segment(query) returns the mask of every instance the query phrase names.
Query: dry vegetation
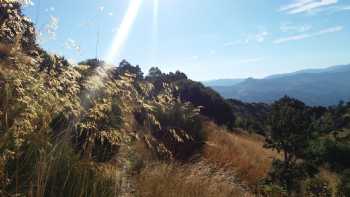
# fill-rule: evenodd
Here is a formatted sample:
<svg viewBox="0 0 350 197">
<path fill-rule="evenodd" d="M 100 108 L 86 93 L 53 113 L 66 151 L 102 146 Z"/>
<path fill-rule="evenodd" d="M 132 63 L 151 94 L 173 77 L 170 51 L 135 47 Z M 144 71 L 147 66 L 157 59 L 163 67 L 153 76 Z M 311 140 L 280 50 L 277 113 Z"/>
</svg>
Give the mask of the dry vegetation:
<svg viewBox="0 0 350 197">
<path fill-rule="evenodd" d="M 320 178 L 324 180 L 328 183 L 329 183 L 329 186 L 332 191 L 332 195 L 333 197 L 337 197 L 336 191 L 338 190 L 338 185 L 339 185 L 341 181 L 339 175 L 335 174 L 337 173 L 331 172 L 331 171 L 327 169 L 321 168 L 319 175 Z"/>
<path fill-rule="evenodd" d="M 271 166 L 272 160 L 279 155 L 272 151 L 263 148 L 263 140 L 257 136 L 249 136 L 245 134 L 229 133 L 223 129 L 218 127 L 213 124 L 208 124 L 206 127 L 208 140 L 203 151 L 203 158 L 209 162 L 214 164 L 218 167 L 233 171 L 235 172 L 237 177 L 243 182 L 247 184 L 251 187 L 255 187 L 261 179 L 265 178 Z"/>
<path fill-rule="evenodd" d="M 173 164 L 161 164 L 157 163 L 142 170 L 137 179 L 137 186 L 138 196 L 147 197 L 224 197 L 247 197 L 254 196 L 228 180 L 221 174 L 210 172 L 210 168 L 209 168 L 203 164 L 184 165 L 184 166 Z"/>
<path fill-rule="evenodd" d="M 256 189 L 259 181 L 266 177 L 271 165 L 273 158 L 278 156 L 278 154 L 269 150 L 263 148 L 263 139 L 259 136 L 245 134 L 229 133 L 224 129 L 212 123 L 205 123 L 205 131 L 207 136 L 207 140 L 200 157 L 193 162 L 185 164 L 153 163 L 142 169 L 140 173 L 136 178 L 136 189 L 138 196 L 147 197 L 151 197 L 155 196 L 160 197 L 192 197 L 197 196 L 209 197 L 214 197 L 256 196 L 247 190 Z"/>
<path fill-rule="evenodd" d="M 261 136 L 243 133 L 239 131 L 231 132 L 210 122 L 204 122 L 197 108 L 188 103 L 180 102 L 174 95 L 178 88 L 173 82 L 159 81 L 164 86 L 157 88 L 157 82 L 143 81 L 135 77 L 137 73 L 110 72 L 108 78 L 101 82 L 104 88 L 97 91 L 96 82 L 96 65 L 81 65 L 74 68 L 62 58 L 37 49 L 38 57 L 26 55 L 21 49 L 18 37 L 14 45 L 8 46 L 0 43 L 0 52 L 5 58 L 0 61 L 0 196 L 28 196 L 33 197 L 56 196 L 106 197 L 123 196 L 160 197 L 247 197 L 254 196 L 251 191 L 258 191 L 259 182 L 266 178 L 274 158 L 280 157 L 277 153 L 263 148 L 264 140 Z M 340 180 L 335 174 L 321 169 L 320 177 L 331 183 L 331 187 L 334 192 Z M 161 73 L 161 78 L 181 77 L 172 74 L 166 75 Z M 140 69 L 128 65 L 119 69 Z M 210 97 L 212 93 L 201 90 L 206 93 L 198 95 Z M 65 136 L 73 136 L 73 140 L 67 140 Z M 222 117 L 216 122 L 226 122 Z M 216 109 L 219 104 L 210 105 Z M 187 80 L 186 87 L 192 85 Z"/>
</svg>

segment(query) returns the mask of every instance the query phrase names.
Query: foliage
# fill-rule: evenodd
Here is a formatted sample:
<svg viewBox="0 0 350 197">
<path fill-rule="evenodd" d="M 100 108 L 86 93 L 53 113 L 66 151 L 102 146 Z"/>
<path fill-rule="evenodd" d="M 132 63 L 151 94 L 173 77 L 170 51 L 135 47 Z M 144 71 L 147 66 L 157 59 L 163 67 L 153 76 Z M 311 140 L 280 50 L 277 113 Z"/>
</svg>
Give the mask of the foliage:
<svg viewBox="0 0 350 197">
<path fill-rule="evenodd" d="M 270 176 L 272 181 L 286 188 L 289 193 L 300 188 L 300 181 L 310 175 L 316 174 L 317 170 L 312 166 L 307 163 L 301 162 L 297 160 L 303 155 L 304 150 L 307 146 L 311 137 L 309 132 L 310 122 L 309 116 L 306 105 L 300 101 L 288 97 L 284 97 L 272 105 L 272 107 L 269 119 L 270 133 L 265 145 L 267 148 L 271 148 L 283 153 L 283 160 L 275 160 L 272 165 Z"/>
<path fill-rule="evenodd" d="M 202 107 L 201 114 L 210 118 L 214 120 L 217 124 L 221 125 L 225 125 L 230 128 L 234 127 L 235 118 L 234 114 L 230 106 L 220 95 L 210 88 L 204 86 L 200 83 L 188 80 L 182 80 L 177 83 L 179 87 L 179 95 L 182 101 L 189 102 L 198 107 Z"/>
<path fill-rule="evenodd" d="M 329 185 L 329 183 L 325 180 L 321 178 L 317 177 L 314 178 L 310 179 L 309 179 L 305 181 L 304 186 L 305 190 L 304 192 L 304 196 L 311 197 L 332 197 L 332 190 Z"/>
<path fill-rule="evenodd" d="M 269 179 L 274 183 L 279 185 L 286 189 L 289 195 L 293 192 L 299 192 L 300 188 L 301 181 L 307 177 L 308 173 L 304 166 L 296 163 L 289 163 L 287 166 L 284 161 L 278 160 L 274 160 L 271 167 L 271 171 L 269 173 Z"/>
<path fill-rule="evenodd" d="M 77 64 L 80 65 L 88 65 L 93 68 L 97 68 L 104 65 L 105 63 L 104 61 L 97 59 L 88 59 L 83 61 L 82 61 Z"/>
<path fill-rule="evenodd" d="M 164 83 L 175 83 L 178 89 L 175 93 L 175 96 L 179 96 L 182 102 L 189 102 L 195 106 L 201 108 L 200 113 L 205 116 L 209 118 L 214 120 L 217 124 L 221 125 L 225 125 L 231 128 L 234 126 L 235 119 L 234 115 L 230 106 L 220 95 L 210 88 L 206 87 L 200 83 L 189 80 L 185 74 L 179 71 L 172 73 L 166 74 L 161 72 L 160 68 L 154 67 L 150 69 L 148 76 L 147 75 L 146 79 L 154 84 L 156 89 L 160 89 L 163 88 Z"/>
<path fill-rule="evenodd" d="M 123 121 L 122 118 L 122 113 L 119 105 L 119 101 L 115 98 L 111 100 L 104 99 L 101 103 L 97 103 L 94 107 L 91 108 L 85 116 L 80 122 L 77 126 L 77 130 L 75 134 L 75 141 L 77 145 L 78 150 L 81 150 L 81 154 L 88 158 L 92 158 L 96 161 L 101 162 L 105 162 L 110 160 L 116 153 L 118 149 L 120 143 L 122 142 L 119 130 L 122 126 Z"/>
<path fill-rule="evenodd" d="M 128 62 L 126 60 L 122 60 L 118 67 L 115 70 L 116 74 L 118 75 L 122 75 L 128 72 L 129 73 L 134 74 L 136 79 L 141 80 L 143 79 L 143 73 L 138 65 L 134 66 L 133 66 Z"/>
<path fill-rule="evenodd" d="M 232 99 L 228 99 L 227 101 L 230 105 L 236 118 L 235 125 L 235 127 L 242 128 L 246 130 L 251 132 L 255 132 L 264 135 L 266 135 L 266 131 L 268 130 L 266 120 L 270 111 L 270 105 L 262 103 L 245 103 L 241 101 Z"/>
<path fill-rule="evenodd" d="M 304 158 L 306 159 L 317 164 L 328 165 L 333 169 L 336 171 L 340 171 L 349 167 L 350 165 L 348 157 L 350 153 L 350 145 L 347 143 L 341 142 L 333 139 L 325 138 L 319 138 L 314 140 L 313 140 L 308 147 L 305 152 L 306 157 Z"/>
<path fill-rule="evenodd" d="M 34 26 L 32 22 L 26 17 L 24 17 L 20 8 L 22 4 L 16 3 L 0 3 L 0 22 L 1 26 L 0 37 L 1 42 L 0 45 L 0 54 L 3 52 L 8 55 L 8 49 L 14 48 L 14 46 L 18 44 L 24 50 L 26 54 L 35 55 L 35 51 L 36 51 L 38 47 L 35 41 L 36 36 Z M 17 39 L 21 37 L 24 39 Z"/>
<path fill-rule="evenodd" d="M 150 80 L 158 78 L 164 75 L 161 70 L 157 67 L 153 67 L 149 69 L 149 72 L 147 76 L 147 79 Z"/>
<path fill-rule="evenodd" d="M 266 142 L 266 147 L 274 149 L 278 151 L 282 151 L 284 156 L 284 161 L 287 166 L 296 162 L 298 156 L 302 155 L 303 151 L 308 144 L 310 137 L 309 129 L 310 123 L 309 115 L 307 113 L 305 104 L 300 101 L 286 97 L 274 103 L 272 107 L 271 113 L 269 118 L 270 132 L 269 136 Z"/>
<path fill-rule="evenodd" d="M 349 197 L 350 195 L 350 170 L 348 169 L 349 170 L 344 170 L 341 175 L 341 183 L 338 188 L 338 196 L 345 197 Z"/>
<path fill-rule="evenodd" d="M 114 196 L 119 189 L 115 187 L 118 180 L 112 177 L 104 176 L 92 163 L 81 161 L 70 146 L 64 143 L 50 143 L 50 138 L 44 138 L 44 134 L 32 134 L 26 139 L 22 148 L 11 159 L 6 162 L 6 171 L 8 178 L 8 184 L 0 186 L 0 194 L 7 196 L 15 195 L 18 196 L 69 196 Z"/>
<path fill-rule="evenodd" d="M 183 73 L 179 71 L 174 72 L 176 73 L 171 72 L 167 74 L 162 72 L 158 67 L 151 67 L 148 74 L 145 79 L 145 80 L 150 82 L 154 85 L 156 90 L 160 90 L 165 88 L 164 85 L 173 83 L 174 84 L 175 82 L 185 80 L 185 81 L 188 80 L 186 75 Z"/>
<path fill-rule="evenodd" d="M 155 109 L 153 113 L 159 124 L 159 128 L 153 131 L 152 134 L 166 149 L 170 151 L 172 155 L 171 157 L 182 160 L 187 159 L 200 149 L 203 144 L 204 136 L 203 136 L 201 120 L 198 115 L 199 115 L 199 110 L 188 103 L 184 104 L 174 102 L 162 107 L 158 105 Z"/>
<path fill-rule="evenodd" d="M 287 191 L 285 189 L 278 185 L 270 183 L 266 182 L 268 183 L 262 183 L 259 188 L 258 194 L 261 196 L 272 197 L 286 197 L 287 195 Z"/>
</svg>

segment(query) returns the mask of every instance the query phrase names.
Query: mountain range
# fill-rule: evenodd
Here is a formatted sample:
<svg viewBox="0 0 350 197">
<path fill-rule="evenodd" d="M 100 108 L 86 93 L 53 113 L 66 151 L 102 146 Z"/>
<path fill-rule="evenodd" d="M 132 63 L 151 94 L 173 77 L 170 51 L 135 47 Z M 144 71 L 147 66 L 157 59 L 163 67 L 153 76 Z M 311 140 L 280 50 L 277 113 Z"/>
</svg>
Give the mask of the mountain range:
<svg viewBox="0 0 350 197">
<path fill-rule="evenodd" d="M 244 81 L 246 79 L 216 79 L 218 80 L 214 80 L 204 81 L 202 83 L 203 85 L 211 87 L 212 86 L 230 86 L 238 84 Z"/>
<path fill-rule="evenodd" d="M 271 103 L 286 95 L 293 97 L 302 101 L 309 105 L 317 105 L 328 106 L 337 104 L 340 100 L 349 101 L 350 99 L 350 65 L 338 65 L 322 69 L 308 69 L 290 73 L 273 75 L 260 79 L 248 78 L 243 80 L 241 79 L 229 79 L 208 81 L 203 83 L 209 86 L 226 98 L 232 98 L 241 100 L 247 102 L 258 102 Z"/>
</svg>

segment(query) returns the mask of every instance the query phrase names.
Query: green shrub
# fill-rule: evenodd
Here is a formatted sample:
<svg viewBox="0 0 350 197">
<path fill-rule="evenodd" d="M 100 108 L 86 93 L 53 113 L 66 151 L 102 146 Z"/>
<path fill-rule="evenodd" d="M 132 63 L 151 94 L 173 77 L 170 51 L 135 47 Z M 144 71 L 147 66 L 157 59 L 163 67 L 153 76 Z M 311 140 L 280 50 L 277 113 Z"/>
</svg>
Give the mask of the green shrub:
<svg viewBox="0 0 350 197">
<path fill-rule="evenodd" d="M 338 192 L 337 196 L 342 197 L 350 197 L 350 169 L 348 169 L 344 171 L 341 174 L 341 182 L 338 187 Z"/>
<path fill-rule="evenodd" d="M 287 191 L 282 187 L 278 185 L 270 183 L 263 183 L 263 184 L 259 186 L 258 191 L 258 196 L 271 197 L 287 197 Z"/>
<path fill-rule="evenodd" d="M 270 170 L 269 176 L 273 183 L 278 185 L 284 188 L 290 193 L 296 191 L 298 191 L 300 187 L 300 183 L 306 176 L 306 174 L 304 170 L 300 165 L 296 164 L 292 164 L 286 165 L 284 161 L 278 160 L 274 160 L 272 164 L 271 171 Z"/>
<path fill-rule="evenodd" d="M 348 157 L 349 157 L 350 153 L 350 146 L 348 143 L 340 142 L 336 140 L 331 139 L 328 137 L 326 138 L 319 138 L 312 141 L 310 143 L 308 147 L 305 152 L 305 159 L 306 159 L 315 163 L 320 164 L 328 164 L 336 171 L 340 171 L 350 166 L 350 161 Z"/>
</svg>

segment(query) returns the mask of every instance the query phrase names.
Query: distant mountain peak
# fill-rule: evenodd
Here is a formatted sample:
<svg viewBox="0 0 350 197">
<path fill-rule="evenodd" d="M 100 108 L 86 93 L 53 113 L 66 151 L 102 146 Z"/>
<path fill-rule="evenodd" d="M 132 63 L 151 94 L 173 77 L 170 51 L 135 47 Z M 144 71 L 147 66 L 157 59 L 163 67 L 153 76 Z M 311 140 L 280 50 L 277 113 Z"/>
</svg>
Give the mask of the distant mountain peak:
<svg viewBox="0 0 350 197">
<path fill-rule="evenodd" d="M 203 84 L 207 86 L 230 86 L 235 85 L 244 81 L 246 79 L 242 79 L 238 78 L 236 79 L 218 79 L 214 80 L 202 81 Z"/>
<path fill-rule="evenodd" d="M 217 85 L 212 87 L 224 97 L 238 99 L 247 102 L 264 102 L 269 103 L 274 101 L 285 95 L 291 96 L 303 101 L 309 105 L 323 105 L 325 106 L 337 104 L 340 100 L 350 100 L 350 65 L 339 65 L 318 69 L 309 69 L 283 74 L 272 75 L 262 79 L 249 78 L 245 80 L 230 86 L 223 86 Z"/>
<path fill-rule="evenodd" d="M 268 76 L 263 79 L 266 79 L 278 78 L 280 77 L 291 76 L 301 74 L 313 74 L 317 73 L 334 72 L 338 72 L 349 71 L 350 69 L 350 64 L 346 64 L 348 65 L 340 65 L 332 66 L 324 68 L 317 68 L 305 69 L 289 73 L 281 74 L 277 74 Z"/>
</svg>

